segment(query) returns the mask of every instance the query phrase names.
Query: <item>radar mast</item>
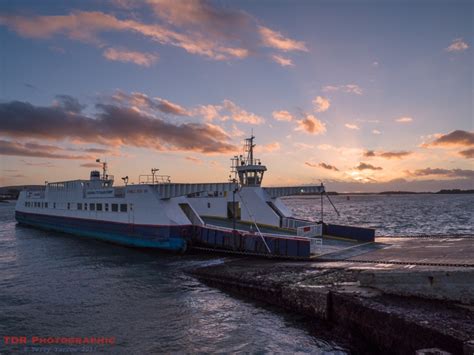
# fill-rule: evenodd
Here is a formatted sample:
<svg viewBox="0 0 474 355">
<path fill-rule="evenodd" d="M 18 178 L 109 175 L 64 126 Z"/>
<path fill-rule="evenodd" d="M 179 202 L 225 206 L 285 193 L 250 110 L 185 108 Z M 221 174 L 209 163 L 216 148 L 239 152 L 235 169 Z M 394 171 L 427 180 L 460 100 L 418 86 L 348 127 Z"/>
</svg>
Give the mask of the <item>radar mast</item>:
<svg viewBox="0 0 474 355">
<path fill-rule="evenodd" d="M 231 173 L 238 176 L 239 181 L 242 186 L 252 186 L 257 187 L 261 186 L 262 181 L 264 173 L 267 169 L 266 170 L 266 166 L 262 165 L 260 159 L 254 159 L 254 149 L 256 145 L 254 142 L 255 136 L 254 138 L 253 133 L 250 138 L 245 138 L 244 149 L 244 155 L 236 156 L 232 159 L 232 169 Z"/>
</svg>

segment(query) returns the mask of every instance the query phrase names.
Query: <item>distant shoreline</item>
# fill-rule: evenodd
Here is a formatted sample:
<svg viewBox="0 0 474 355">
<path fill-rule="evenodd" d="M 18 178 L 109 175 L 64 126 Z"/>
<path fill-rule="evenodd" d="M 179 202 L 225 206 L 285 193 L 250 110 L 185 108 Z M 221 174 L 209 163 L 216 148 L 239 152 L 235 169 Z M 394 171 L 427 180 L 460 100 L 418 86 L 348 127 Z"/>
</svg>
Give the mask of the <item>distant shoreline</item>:
<svg viewBox="0 0 474 355">
<path fill-rule="evenodd" d="M 454 189 L 446 190 L 445 189 L 435 192 L 422 192 L 400 191 L 394 191 L 372 192 L 328 192 L 329 195 L 403 195 L 426 194 L 474 194 L 474 190 L 464 190 Z"/>
</svg>

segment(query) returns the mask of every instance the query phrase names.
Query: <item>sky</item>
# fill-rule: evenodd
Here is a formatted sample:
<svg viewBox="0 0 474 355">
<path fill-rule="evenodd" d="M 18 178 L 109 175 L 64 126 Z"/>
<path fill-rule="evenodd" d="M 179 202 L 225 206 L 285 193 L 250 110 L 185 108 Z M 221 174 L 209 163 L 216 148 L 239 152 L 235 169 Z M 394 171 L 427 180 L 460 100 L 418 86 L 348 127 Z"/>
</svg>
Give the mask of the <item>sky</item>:
<svg viewBox="0 0 474 355">
<path fill-rule="evenodd" d="M 96 160 L 108 161 L 109 171 L 121 183 L 120 177 L 129 176 L 129 182 L 138 183 L 138 176 L 156 168 L 174 182 L 223 182 L 228 180 L 231 156 L 242 154 L 242 140 L 254 133 L 256 140 L 256 154 L 269 169 L 264 178 L 264 186 L 283 186 L 324 182 L 330 191 L 373 192 L 392 190 L 431 191 L 447 188 L 474 189 L 473 42 L 474 3 L 470 1 L 385 0 L 248 1 L 153 0 L 0 1 L 0 186 L 30 184 L 88 178 L 90 170 L 100 168 Z"/>
</svg>

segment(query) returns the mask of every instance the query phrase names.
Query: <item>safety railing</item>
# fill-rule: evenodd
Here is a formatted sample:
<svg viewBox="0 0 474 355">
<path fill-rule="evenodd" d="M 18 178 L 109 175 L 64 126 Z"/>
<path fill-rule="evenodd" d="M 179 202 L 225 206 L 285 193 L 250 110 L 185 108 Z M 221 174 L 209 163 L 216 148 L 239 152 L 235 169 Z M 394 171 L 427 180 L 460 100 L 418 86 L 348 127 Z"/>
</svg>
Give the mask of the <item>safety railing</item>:
<svg viewBox="0 0 474 355">
<path fill-rule="evenodd" d="M 139 178 L 139 184 L 148 184 L 152 185 L 157 184 L 167 184 L 171 183 L 171 180 L 169 175 L 140 175 Z"/>
<path fill-rule="evenodd" d="M 303 226 L 297 228 L 297 236 L 312 238 L 317 237 L 321 237 L 323 233 L 322 226 L 322 224 L 315 224 L 311 225 Z"/>
</svg>

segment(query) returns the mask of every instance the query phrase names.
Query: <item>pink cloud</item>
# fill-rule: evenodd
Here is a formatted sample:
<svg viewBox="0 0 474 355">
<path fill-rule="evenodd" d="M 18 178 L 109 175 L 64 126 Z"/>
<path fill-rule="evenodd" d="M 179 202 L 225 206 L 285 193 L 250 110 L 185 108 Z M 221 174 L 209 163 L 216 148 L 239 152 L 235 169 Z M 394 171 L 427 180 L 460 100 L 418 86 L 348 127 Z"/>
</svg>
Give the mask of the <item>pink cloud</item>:
<svg viewBox="0 0 474 355">
<path fill-rule="evenodd" d="M 324 112 L 328 110 L 330 106 L 330 100 L 327 98 L 321 96 L 317 96 L 312 102 L 314 106 L 316 112 Z"/>
<path fill-rule="evenodd" d="M 108 60 L 124 62 L 126 63 L 129 62 L 142 66 L 149 67 L 157 61 L 159 57 L 157 54 L 146 53 L 112 48 L 108 48 L 103 52 L 103 56 Z"/>
<path fill-rule="evenodd" d="M 316 116 L 311 115 L 307 115 L 301 120 L 297 121 L 298 126 L 294 129 L 298 131 L 303 131 L 307 133 L 317 135 L 317 134 L 321 134 L 326 132 L 326 125 L 315 117 Z"/>
<path fill-rule="evenodd" d="M 275 120 L 282 121 L 292 121 L 293 119 L 293 117 L 291 113 L 287 111 L 283 110 L 279 111 L 274 111 L 273 110 L 272 115 Z"/>
<path fill-rule="evenodd" d="M 357 124 L 351 124 L 347 123 L 346 122 L 345 127 L 352 130 L 358 130 L 360 129 L 359 126 L 355 125 Z"/>
<path fill-rule="evenodd" d="M 297 41 L 283 36 L 280 32 L 272 30 L 267 27 L 260 26 L 258 30 L 260 34 L 262 42 L 264 46 L 273 48 L 284 52 L 295 51 L 308 51 L 307 47 L 303 41 Z"/>
<path fill-rule="evenodd" d="M 279 55 L 273 55 L 270 57 L 274 60 L 273 61 L 284 67 L 290 67 L 294 66 L 294 65 L 291 59 L 283 57 Z"/>
<path fill-rule="evenodd" d="M 451 52 L 462 52 L 468 49 L 469 47 L 469 45 L 461 38 L 457 38 L 452 41 L 452 42 L 446 49 L 446 51 Z"/>
<path fill-rule="evenodd" d="M 355 84 L 344 84 L 346 85 L 341 85 L 333 86 L 335 85 L 330 85 L 323 87 L 323 92 L 336 92 L 338 91 L 351 94 L 361 95 L 363 94 L 363 90 L 362 89 L 359 85 Z"/>
<path fill-rule="evenodd" d="M 397 122 L 400 123 L 411 123 L 413 120 L 413 118 L 411 117 L 404 116 L 406 117 L 400 117 L 394 120 Z"/>
<path fill-rule="evenodd" d="M 67 139 L 83 142 L 113 146 L 118 146 L 122 145 L 169 151 L 191 151 L 210 154 L 215 153 L 230 153 L 239 149 L 230 143 L 230 136 L 220 127 L 215 125 L 192 123 L 176 124 L 165 121 L 159 117 L 141 113 L 131 108 L 107 104 L 96 104 L 97 113 L 92 117 L 78 113 L 66 111 L 64 107 L 58 106 L 46 107 L 36 106 L 23 102 L 14 101 L 12 102 L 0 103 L 0 130 L 3 136 L 14 138 L 37 138 L 57 141 Z M 35 147 L 30 146 L 16 147 L 33 151 Z"/>
</svg>

